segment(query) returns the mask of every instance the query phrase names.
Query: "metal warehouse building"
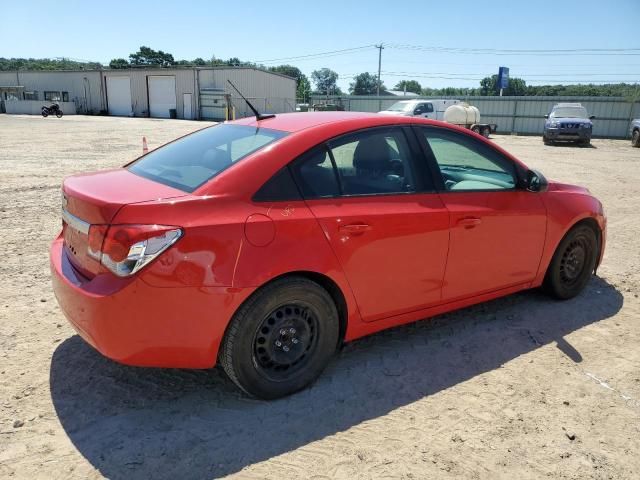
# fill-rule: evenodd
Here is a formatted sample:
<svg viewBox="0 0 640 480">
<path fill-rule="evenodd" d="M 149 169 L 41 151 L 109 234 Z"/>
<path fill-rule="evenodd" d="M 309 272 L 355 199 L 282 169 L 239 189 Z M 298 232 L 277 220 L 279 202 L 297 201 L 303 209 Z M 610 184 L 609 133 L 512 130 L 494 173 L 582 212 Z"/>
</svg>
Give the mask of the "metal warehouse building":
<svg viewBox="0 0 640 480">
<path fill-rule="evenodd" d="M 231 80 L 242 93 L 260 110 L 266 113 L 281 113 L 295 110 L 296 79 L 279 74 L 249 67 L 213 67 L 208 68 L 176 68 L 64 71 L 10 71 L 0 72 L 0 107 L 8 113 L 24 113 L 39 114 L 41 106 L 49 102 L 58 102 L 65 113 L 95 114 L 106 113 L 110 115 L 165 118 L 223 120 L 228 107 L 232 107 L 237 118 L 252 115 L 246 104 L 228 84 L 226 80 Z"/>
</svg>

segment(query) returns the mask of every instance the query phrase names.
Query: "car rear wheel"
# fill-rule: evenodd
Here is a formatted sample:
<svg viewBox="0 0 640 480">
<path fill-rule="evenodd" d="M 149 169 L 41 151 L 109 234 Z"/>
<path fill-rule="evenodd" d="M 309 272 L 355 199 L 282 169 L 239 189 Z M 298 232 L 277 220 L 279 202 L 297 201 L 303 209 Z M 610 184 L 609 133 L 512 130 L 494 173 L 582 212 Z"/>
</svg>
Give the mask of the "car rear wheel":
<svg viewBox="0 0 640 480">
<path fill-rule="evenodd" d="M 633 133 L 631 142 L 633 147 L 640 147 L 640 130 L 636 129 Z"/>
<path fill-rule="evenodd" d="M 580 293 L 589 281 L 596 265 L 598 249 L 598 241 L 596 233 L 593 228 L 587 225 L 578 225 L 568 232 L 558 246 L 547 271 L 544 283 L 544 287 L 547 292 L 558 299 L 571 299 Z"/>
<path fill-rule="evenodd" d="M 223 341 L 220 356 L 220 363 L 231 380 L 249 395 L 264 399 L 273 399 L 291 394 L 304 388 L 316 380 L 326 366 L 337 347 L 339 335 L 339 321 L 337 309 L 329 293 L 317 283 L 302 277 L 289 277 L 275 281 L 259 290 L 243 305 L 233 317 Z"/>
</svg>

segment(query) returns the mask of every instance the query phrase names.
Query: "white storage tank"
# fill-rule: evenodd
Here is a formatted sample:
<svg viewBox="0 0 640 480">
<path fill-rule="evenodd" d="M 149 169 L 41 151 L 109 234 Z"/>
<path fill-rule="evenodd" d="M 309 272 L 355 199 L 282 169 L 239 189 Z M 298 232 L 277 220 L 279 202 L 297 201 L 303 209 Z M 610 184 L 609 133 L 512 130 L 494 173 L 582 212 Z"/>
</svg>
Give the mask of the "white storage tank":
<svg viewBox="0 0 640 480">
<path fill-rule="evenodd" d="M 453 124 L 469 126 L 473 124 L 478 124 L 480 121 L 480 113 L 478 108 L 467 104 L 462 103 L 460 104 L 452 105 L 445 110 L 443 118 L 445 122 Z"/>
</svg>

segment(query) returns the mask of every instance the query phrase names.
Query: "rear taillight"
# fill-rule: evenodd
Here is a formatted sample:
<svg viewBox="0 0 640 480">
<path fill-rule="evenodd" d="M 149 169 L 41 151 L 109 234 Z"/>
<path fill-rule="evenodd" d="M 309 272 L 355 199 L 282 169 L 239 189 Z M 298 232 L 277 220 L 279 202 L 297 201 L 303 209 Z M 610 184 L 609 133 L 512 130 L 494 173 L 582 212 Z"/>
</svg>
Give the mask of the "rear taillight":
<svg viewBox="0 0 640 480">
<path fill-rule="evenodd" d="M 156 225 L 91 225 L 89 232 L 88 254 L 99 261 L 107 268 L 115 274 L 122 277 L 131 276 L 153 260 L 178 240 L 182 235 L 182 230 L 176 226 Z"/>
</svg>

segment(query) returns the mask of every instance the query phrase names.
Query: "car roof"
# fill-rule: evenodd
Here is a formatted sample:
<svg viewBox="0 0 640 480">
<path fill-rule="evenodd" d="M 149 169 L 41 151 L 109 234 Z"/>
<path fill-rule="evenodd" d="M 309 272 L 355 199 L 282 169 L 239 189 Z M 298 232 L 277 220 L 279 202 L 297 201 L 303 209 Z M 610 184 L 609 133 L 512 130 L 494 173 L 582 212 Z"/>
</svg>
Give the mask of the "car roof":
<svg viewBox="0 0 640 480">
<path fill-rule="evenodd" d="M 255 117 L 249 117 L 234 121 L 229 123 L 237 125 L 247 125 L 253 127 L 271 128 L 275 130 L 281 130 L 287 132 L 296 132 L 328 123 L 338 123 L 350 120 L 365 119 L 376 115 L 372 113 L 360 112 L 341 112 L 334 111 L 330 112 L 307 112 L 285 113 L 278 113 L 275 117 L 257 121 Z"/>
<path fill-rule="evenodd" d="M 228 123 L 239 125 L 243 125 L 274 129 L 289 132 L 296 132 L 310 128 L 328 124 L 348 124 L 361 123 L 361 127 L 396 124 L 417 123 L 410 117 L 404 117 L 400 116 L 394 117 L 365 112 L 329 111 L 323 112 L 303 112 L 278 114 L 274 117 L 258 121 L 255 117 L 248 117 Z"/>
</svg>

